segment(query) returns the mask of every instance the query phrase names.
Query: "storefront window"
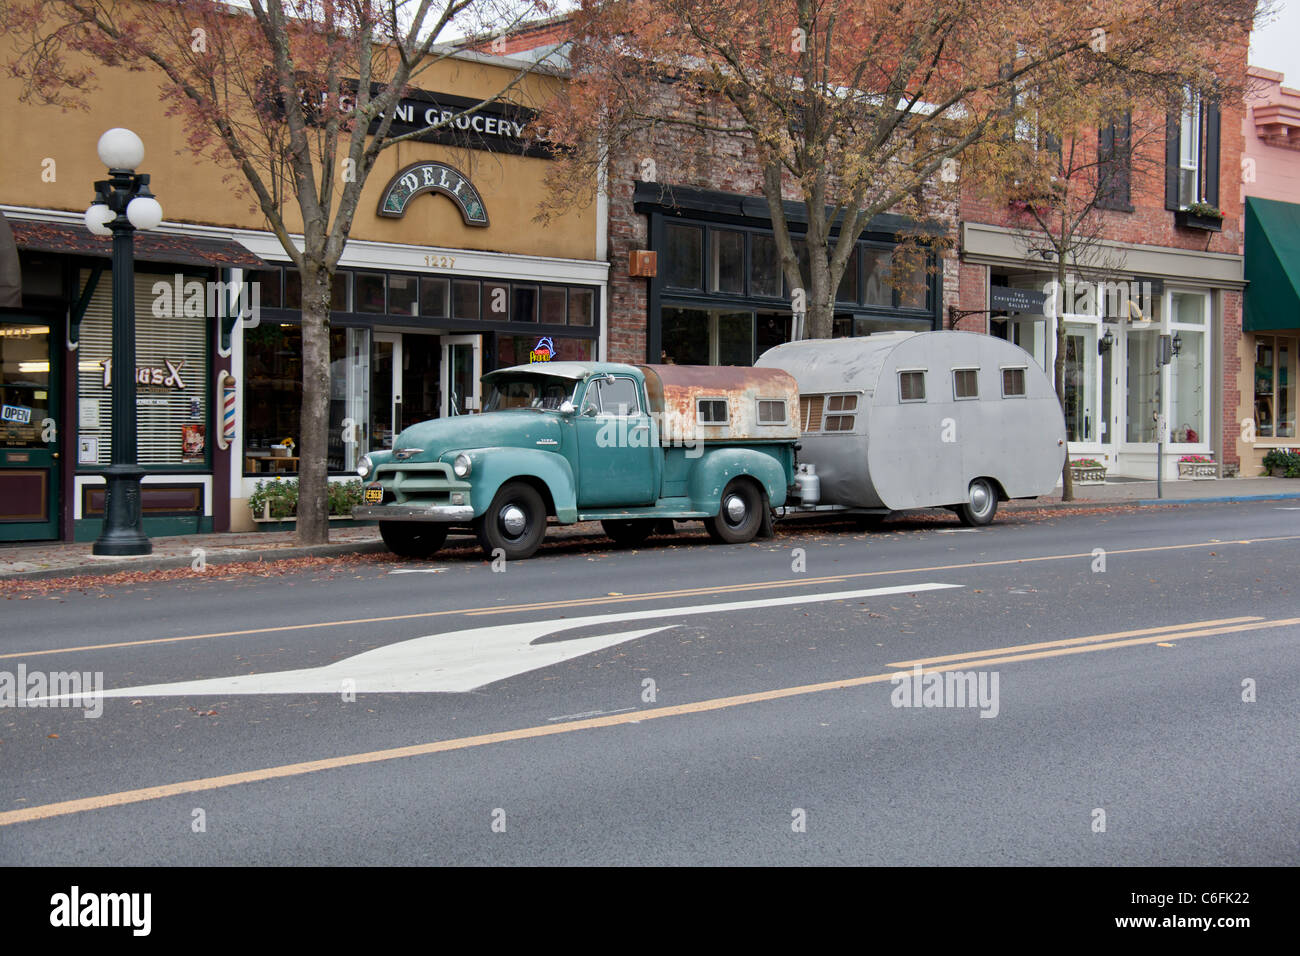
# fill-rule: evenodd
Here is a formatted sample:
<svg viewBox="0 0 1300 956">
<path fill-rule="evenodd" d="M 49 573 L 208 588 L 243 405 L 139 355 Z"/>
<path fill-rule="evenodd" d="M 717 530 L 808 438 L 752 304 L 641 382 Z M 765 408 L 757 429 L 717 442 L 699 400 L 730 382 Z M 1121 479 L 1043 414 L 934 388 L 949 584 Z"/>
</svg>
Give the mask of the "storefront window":
<svg viewBox="0 0 1300 956">
<path fill-rule="evenodd" d="M 449 281 L 443 278 L 421 277 L 420 282 L 420 316 L 443 318 L 448 317 L 449 293 Z"/>
<path fill-rule="evenodd" d="M 711 234 L 710 260 L 710 291 L 739 294 L 744 294 L 744 233 L 731 230 L 713 230 Z"/>
<path fill-rule="evenodd" d="M 751 234 L 750 295 L 780 297 L 782 288 L 782 271 L 775 239 L 771 235 Z"/>
<path fill-rule="evenodd" d="M 871 247 L 863 247 L 862 252 L 864 269 L 863 294 L 862 302 L 866 305 L 886 307 L 893 307 L 893 295 L 890 283 L 890 267 L 891 255 L 890 250 Z"/>
<path fill-rule="evenodd" d="M 487 318 L 497 321 L 506 321 L 510 314 L 510 286 L 504 283 L 484 282 L 483 287 L 484 313 Z"/>
<path fill-rule="evenodd" d="M 300 445 L 300 412 L 302 401 L 302 343 L 299 325 L 265 324 L 244 331 L 244 418 L 245 454 L 256 470 L 257 460 L 272 455 L 271 447 L 290 437 Z M 368 391 L 368 338 L 365 330 L 335 328 L 330 331 L 330 403 L 331 437 L 329 458 L 331 470 L 344 470 L 346 454 L 342 442 L 342 420 L 348 416 L 359 422 L 365 422 L 364 413 L 357 414 L 356 402 Z M 349 332 L 353 337 L 360 362 L 349 360 Z"/>
<path fill-rule="evenodd" d="M 458 280 L 453 283 L 453 306 L 452 317 L 459 319 L 478 319 L 480 315 L 479 288 L 479 283 L 475 281 L 462 281 Z"/>
<path fill-rule="evenodd" d="M 207 462 L 207 438 L 208 400 L 211 389 L 208 371 L 208 344 L 210 321 L 205 307 L 197 316 L 183 306 L 189 295 L 183 292 L 180 303 L 175 302 L 176 274 L 135 274 L 136 329 L 136 368 L 127 372 L 136 376 L 138 462 L 145 465 L 181 465 Z M 112 281 L 107 271 L 96 287 L 83 320 L 78 351 L 78 406 L 79 438 L 92 444 L 78 456 L 78 464 L 93 466 L 110 463 L 112 431 L 111 376 L 120 372 L 112 367 Z M 206 277 L 182 276 L 181 284 L 206 283 Z M 83 288 L 89 276 L 84 270 L 81 277 Z"/>
<path fill-rule="evenodd" d="M 756 318 L 756 331 L 755 356 L 760 358 L 765 351 L 790 340 L 792 316 L 788 313 L 759 312 Z"/>
<path fill-rule="evenodd" d="M 891 261 L 891 277 L 897 297 L 898 308 L 917 309 L 925 309 L 927 299 L 926 272 L 923 258 L 918 250 L 911 249 L 904 251 L 894 250 Z"/>
<path fill-rule="evenodd" d="M 282 273 L 280 269 L 246 271 L 243 275 L 246 282 L 257 284 L 259 305 L 263 308 L 280 308 L 282 303 L 282 296 L 281 283 Z"/>
<path fill-rule="evenodd" d="M 669 364 L 690 365 L 710 365 L 710 315 L 706 310 L 679 308 L 664 308 L 662 315 L 662 334 L 663 350 L 662 361 Z"/>
<path fill-rule="evenodd" d="M 754 317 L 751 312 L 738 312 L 720 313 L 717 317 L 718 365 L 729 366 L 748 366 L 753 364 L 753 331 Z"/>
<path fill-rule="evenodd" d="M 664 280 L 667 284 L 676 287 L 697 289 L 701 287 L 702 232 L 700 228 L 669 223 L 666 228 Z"/>
<path fill-rule="evenodd" d="M 357 273 L 355 279 L 356 304 L 355 311 L 362 313 L 370 313 L 381 314 L 386 311 L 385 298 L 385 274 Z"/>
<path fill-rule="evenodd" d="M 506 368 L 518 365 L 537 364 L 529 359 L 543 351 L 538 349 L 539 341 L 538 335 L 522 336 L 497 335 L 497 368 Z M 558 336 L 544 336 L 542 342 L 553 347 L 549 361 L 595 361 L 596 342 L 592 339 Z"/>
<path fill-rule="evenodd" d="M 562 287 L 542 286 L 540 296 L 540 321 L 545 324 L 566 324 L 566 315 L 567 290 Z"/>
<path fill-rule="evenodd" d="M 389 314 L 414 315 L 418 314 L 417 303 L 417 295 L 418 277 L 412 274 L 390 274 L 388 278 L 388 310 Z"/>
<path fill-rule="evenodd" d="M 1205 425 L 1205 333 L 1180 330 L 1178 336 L 1181 344 L 1178 354 L 1171 360 L 1171 405 L 1169 413 L 1170 440 L 1179 443 L 1199 443 L 1208 440 Z"/>
<path fill-rule="evenodd" d="M 7 448 L 33 448 L 45 445 L 41 440 L 44 420 L 49 416 L 50 402 L 49 325 L 21 323 L 0 325 L 0 401 L 4 409 L 4 417 L 0 422 L 0 446 Z"/>
<path fill-rule="evenodd" d="M 580 326 L 592 326 L 594 321 L 594 293 L 589 289 L 569 289 L 568 323 L 573 325 Z"/>
<path fill-rule="evenodd" d="M 1254 374 L 1254 411 L 1257 436 L 1261 438 L 1296 438 L 1297 403 L 1295 386 L 1297 373 L 1297 338 L 1259 335 L 1256 339 L 1256 356 Z"/>
<path fill-rule="evenodd" d="M 538 319 L 537 314 L 537 303 L 538 287 L 531 285 L 514 285 L 512 289 L 512 299 L 511 320 L 517 322 L 527 322 L 536 323 Z"/>
</svg>

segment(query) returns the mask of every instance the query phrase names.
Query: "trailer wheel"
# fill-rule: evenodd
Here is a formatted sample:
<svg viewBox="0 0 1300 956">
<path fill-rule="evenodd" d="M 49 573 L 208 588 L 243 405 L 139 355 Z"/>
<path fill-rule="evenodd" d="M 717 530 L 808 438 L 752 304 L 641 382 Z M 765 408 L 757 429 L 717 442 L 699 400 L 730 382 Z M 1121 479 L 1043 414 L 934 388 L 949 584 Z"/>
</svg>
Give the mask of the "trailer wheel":
<svg viewBox="0 0 1300 956">
<path fill-rule="evenodd" d="M 963 524 L 970 527 L 987 526 L 993 519 L 996 513 L 998 502 L 997 493 L 992 483 L 987 478 L 978 478 L 972 481 L 968 489 L 968 501 L 956 507 L 957 514 Z"/>
<path fill-rule="evenodd" d="M 511 481 L 502 486 L 487 510 L 476 522 L 477 537 L 484 554 L 492 559 L 499 548 L 508 560 L 524 559 L 533 555 L 540 545 L 546 530 L 546 507 L 540 494 L 532 485 L 521 481 Z"/>
<path fill-rule="evenodd" d="M 752 481 L 734 478 L 723 491 L 718 515 L 704 520 L 705 528 L 713 540 L 725 543 L 746 543 L 754 539 L 763 522 L 763 513 L 767 506 L 766 495 L 756 487 Z"/>
<path fill-rule="evenodd" d="M 444 524 L 417 522 L 380 521 L 378 525 L 381 538 L 390 551 L 402 557 L 413 558 L 428 558 L 439 550 L 445 542 L 448 532 L 448 526 Z"/>
<path fill-rule="evenodd" d="M 653 519 L 616 519 L 601 521 L 602 528 L 606 535 L 614 541 L 615 545 L 621 548 L 635 548 L 644 543 L 655 531 L 657 522 Z"/>
</svg>

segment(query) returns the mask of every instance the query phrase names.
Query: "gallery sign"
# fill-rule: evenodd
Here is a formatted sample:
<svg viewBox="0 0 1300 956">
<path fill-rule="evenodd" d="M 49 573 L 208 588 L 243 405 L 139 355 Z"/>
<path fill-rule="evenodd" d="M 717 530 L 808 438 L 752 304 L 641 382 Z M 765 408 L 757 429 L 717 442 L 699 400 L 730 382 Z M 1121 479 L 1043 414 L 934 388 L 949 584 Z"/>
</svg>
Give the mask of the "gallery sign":
<svg viewBox="0 0 1300 956">
<path fill-rule="evenodd" d="M 485 227 L 489 225 L 488 216 L 480 194 L 465 176 L 449 165 L 437 162 L 420 162 L 402 169 L 391 179 L 382 192 L 377 215 L 392 218 L 402 218 L 411 199 L 423 193 L 436 192 L 445 195 L 455 203 L 467 226 Z"/>
</svg>

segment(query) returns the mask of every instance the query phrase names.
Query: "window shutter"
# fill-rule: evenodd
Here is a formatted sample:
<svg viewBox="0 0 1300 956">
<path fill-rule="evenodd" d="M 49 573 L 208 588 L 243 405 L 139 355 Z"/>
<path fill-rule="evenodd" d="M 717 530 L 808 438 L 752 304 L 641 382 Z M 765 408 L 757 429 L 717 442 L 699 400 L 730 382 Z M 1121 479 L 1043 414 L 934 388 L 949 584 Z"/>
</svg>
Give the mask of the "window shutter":
<svg viewBox="0 0 1300 956">
<path fill-rule="evenodd" d="M 1205 200 L 1211 205 L 1219 208 L 1220 142 L 1220 111 L 1217 101 L 1207 100 L 1204 109 L 1204 125 L 1205 157 L 1204 180 Z"/>
<path fill-rule="evenodd" d="M 1116 122 L 1113 128 L 1114 163 L 1112 171 L 1111 194 L 1117 204 L 1128 208 L 1131 204 L 1131 188 L 1130 184 L 1131 168 L 1131 113 L 1126 112 L 1120 121 Z"/>
<path fill-rule="evenodd" d="M 1178 184 L 1180 157 L 1179 149 L 1180 135 L 1180 116 L 1176 113 L 1167 114 L 1166 133 L 1165 203 L 1168 210 L 1179 210 Z"/>
</svg>

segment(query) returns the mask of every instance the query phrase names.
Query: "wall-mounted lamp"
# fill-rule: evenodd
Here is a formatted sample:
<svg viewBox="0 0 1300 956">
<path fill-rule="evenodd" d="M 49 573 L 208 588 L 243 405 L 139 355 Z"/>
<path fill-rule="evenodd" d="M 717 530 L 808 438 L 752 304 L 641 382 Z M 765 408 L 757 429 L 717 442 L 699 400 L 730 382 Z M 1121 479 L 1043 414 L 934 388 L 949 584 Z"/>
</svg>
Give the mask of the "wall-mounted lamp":
<svg viewBox="0 0 1300 956">
<path fill-rule="evenodd" d="M 1098 354 L 1104 354 L 1112 349 L 1114 342 L 1114 336 L 1112 330 L 1108 329 L 1098 343 Z"/>
<path fill-rule="evenodd" d="M 1176 356 L 1180 354 L 1182 342 L 1180 333 L 1176 332 L 1173 336 L 1171 345 L 1172 351 L 1172 355 Z"/>
</svg>

